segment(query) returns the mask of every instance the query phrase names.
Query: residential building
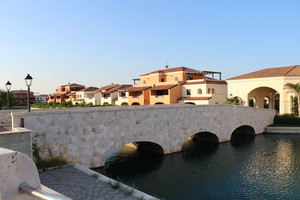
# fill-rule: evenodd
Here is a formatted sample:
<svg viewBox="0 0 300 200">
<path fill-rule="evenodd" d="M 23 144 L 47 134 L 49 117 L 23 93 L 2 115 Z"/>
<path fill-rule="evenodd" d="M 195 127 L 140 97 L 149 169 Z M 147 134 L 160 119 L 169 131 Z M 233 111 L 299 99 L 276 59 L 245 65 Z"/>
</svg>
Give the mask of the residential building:
<svg viewBox="0 0 300 200">
<path fill-rule="evenodd" d="M 290 83 L 296 84 L 300 82 L 300 65 L 292 65 L 294 66 L 289 66 L 272 68 L 268 68 L 245 74 L 231 78 L 227 79 L 228 85 L 228 91 L 229 97 L 236 97 L 240 99 L 241 105 L 246 106 L 251 106 L 259 108 L 266 108 L 275 109 L 281 114 L 287 113 L 291 113 L 292 105 L 291 98 L 297 96 L 294 92 L 285 87 L 285 84 Z"/>
<path fill-rule="evenodd" d="M 109 85 L 101 87 L 100 88 L 93 91 L 94 92 L 94 96 L 96 104 L 97 105 L 103 105 L 105 103 L 106 105 L 111 104 L 112 101 L 108 101 L 108 97 L 110 97 L 110 94 L 102 94 L 105 93 L 110 90 L 118 86 L 118 84 L 112 84 L 110 85 Z"/>
<path fill-rule="evenodd" d="M 49 95 L 45 94 L 34 93 L 36 94 L 34 94 L 35 100 L 35 102 L 39 103 L 42 102 L 48 102 L 49 98 Z"/>
<path fill-rule="evenodd" d="M 47 102 L 61 103 L 65 101 L 70 101 L 69 99 L 72 92 L 75 92 L 84 89 L 85 87 L 86 86 L 74 83 L 70 84 L 69 82 L 69 84 L 60 86 L 61 87 L 57 88 L 56 93 L 49 95 L 49 101 Z"/>
<path fill-rule="evenodd" d="M 15 95 L 16 99 L 20 106 L 26 105 L 24 106 L 28 105 L 28 90 L 12 90 L 11 92 Z M 30 104 L 34 104 L 35 102 L 34 92 L 30 91 Z"/>
<path fill-rule="evenodd" d="M 147 74 L 141 75 L 139 79 L 134 79 L 135 82 L 139 80 L 139 84 L 136 84 L 127 89 L 129 93 L 128 100 L 129 105 L 143 105 L 166 104 L 174 104 L 178 103 L 193 104 L 213 104 L 222 103 L 226 100 L 227 94 L 227 85 L 225 81 L 221 80 L 221 72 L 201 71 L 183 67 L 169 68 L 166 65 L 166 69 L 158 70 Z M 215 74 L 219 75 L 219 79 L 214 78 Z M 209 74 L 213 77 L 208 77 Z"/>
<path fill-rule="evenodd" d="M 72 101 L 71 99 L 73 105 L 78 104 L 84 103 L 94 105 L 96 105 L 96 99 L 94 97 L 95 92 L 93 92 L 99 88 L 95 87 L 88 87 L 86 88 L 85 88 L 75 92 L 75 99 L 73 99 L 73 93 L 68 96 L 72 98 Z"/>
</svg>

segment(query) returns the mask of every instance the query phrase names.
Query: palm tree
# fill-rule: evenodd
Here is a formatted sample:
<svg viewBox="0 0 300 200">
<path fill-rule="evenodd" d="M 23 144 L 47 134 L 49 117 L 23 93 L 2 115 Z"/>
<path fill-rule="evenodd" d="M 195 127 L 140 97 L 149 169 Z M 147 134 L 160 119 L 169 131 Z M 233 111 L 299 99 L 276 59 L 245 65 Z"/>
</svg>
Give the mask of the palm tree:
<svg viewBox="0 0 300 200">
<path fill-rule="evenodd" d="M 300 84 L 298 83 L 294 84 L 292 83 L 288 83 L 284 85 L 289 88 L 295 92 L 297 96 L 298 100 L 298 116 L 300 116 Z"/>
</svg>

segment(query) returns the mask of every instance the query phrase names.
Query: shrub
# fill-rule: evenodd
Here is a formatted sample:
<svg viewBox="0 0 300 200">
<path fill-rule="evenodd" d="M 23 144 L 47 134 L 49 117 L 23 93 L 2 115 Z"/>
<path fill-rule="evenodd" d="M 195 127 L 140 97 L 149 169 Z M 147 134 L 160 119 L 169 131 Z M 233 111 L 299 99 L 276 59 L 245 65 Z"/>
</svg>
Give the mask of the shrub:
<svg viewBox="0 0 300 200">
<path fill-rule="evenodd" d="M 300 126 L 300 117 L 290 114 L 284 114 L 282 115 L 277 115 L 274 120 L 274 124 L 281 124 L 296 125 Z"/>
</svg>

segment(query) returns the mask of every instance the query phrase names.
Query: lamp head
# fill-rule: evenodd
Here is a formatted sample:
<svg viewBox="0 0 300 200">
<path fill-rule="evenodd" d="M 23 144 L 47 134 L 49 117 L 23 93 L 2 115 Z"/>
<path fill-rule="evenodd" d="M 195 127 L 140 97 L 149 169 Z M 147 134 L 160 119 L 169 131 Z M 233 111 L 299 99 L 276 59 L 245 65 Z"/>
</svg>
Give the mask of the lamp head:
<svg viewBox="0 0 300 200">
<path fill-rule="evenodd" d="M 25 77 L 25 82 L 27 87 L 30 87 L 32 83 L 32 79 L 34 79 L 29 75 L 31 74 L 27 74 L 26 79 Z"/>
<path fill-rule="evenodd" d="M 9 91 L 11 89 L 11 85 L 12 85 L 8 80 L 6 84 L 6 89 Z"/>
</svg>

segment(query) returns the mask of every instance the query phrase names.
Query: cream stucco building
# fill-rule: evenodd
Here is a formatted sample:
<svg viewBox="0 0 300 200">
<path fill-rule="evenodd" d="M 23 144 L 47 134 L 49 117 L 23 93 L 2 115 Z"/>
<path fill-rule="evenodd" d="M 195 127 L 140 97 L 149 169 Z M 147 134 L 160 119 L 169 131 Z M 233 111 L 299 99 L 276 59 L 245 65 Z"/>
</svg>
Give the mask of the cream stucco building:
<svg viewBox="0 0 300 200">
<path fill-rule="evenodd" d="M 297 95 L 292 91 L 286 88 L 285 85 L 287 83 L 291 83 L 295 84 L 300 82 L 300 65 L 293 65 L 295 66 L 290 66 L 273 68 L 269 68 L 249 73 L 235 77 L 227 79 L 228 87 L 228 93 L 229 97 L 237 97 L 240 99 L 242 106 L 252 106 L 260 108 L 264 108 L 276 109 L 279 114 L 291 113 L 292 105 L 291 97 Z"/>
</svg>

